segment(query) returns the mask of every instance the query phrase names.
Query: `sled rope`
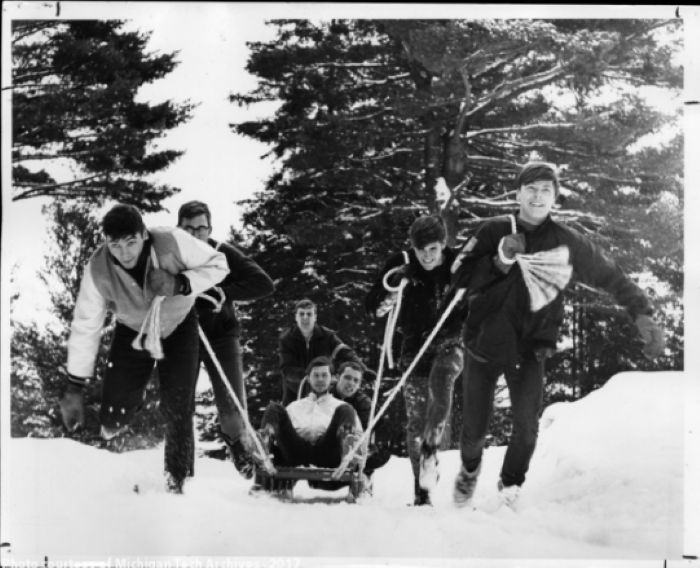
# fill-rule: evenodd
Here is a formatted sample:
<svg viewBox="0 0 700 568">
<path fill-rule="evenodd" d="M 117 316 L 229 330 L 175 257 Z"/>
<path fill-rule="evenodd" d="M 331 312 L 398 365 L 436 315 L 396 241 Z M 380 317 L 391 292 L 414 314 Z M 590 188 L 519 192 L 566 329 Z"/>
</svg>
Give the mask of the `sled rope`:
<svg viewBox="0 0 700 568">
<path fill-rule="evenodd" d="M 390 369 L 394 368 L 392 349 L 393 338 L 400 311 L 403 294 L 404 289 L 408 283 L 406 278 L 402 278 L 398 286 L 394 287 L 390 286 L 388 282 L 388 278 L 403 267 L 401 266 L 393 268 L 384 276 L 383 283 L 385 289 L 391 293 L 396 293 L 396 303 L 390 308 L 386 326 L 385 327 L 385 335 L 382 350 L 386 353 L 388 365 Z M 383 362 L 383 356 L 380 356 L 380 370 Z"/>
<path fill-rule="evenodd" d="M 532 254 L 515 254 L 515 261 L 520 267 L 522 275 L 530 296 L 532 312 L 538 311 L 551 302 L 567 285 L 571 279 L 573 268 L 569 262 L 569 248 L 563 245 L 551 250 L 543 251 Z M 515 217 L 510 215 L 512 234 L 517 233 Z"/>
<path fill-rule="evenodd" d="M 334 471 L 332 475 L 334 479 L 340 478 L 346 470 L 350 462 L 354 457 L 360 447 L 368 440 L 371 433 L 376 424 L 400 390 L 424 353 L 438 332 L 457 304 L 462 298 L 467 290 L 461 287 L 457 292 L 426 340 L 416 356 L 397 384 L 388 395 L 387 399 L 368 425 L 367 429 L 352 447 L 344 458 L 339 466 Z"/>
<path fill-rule="evenodd" d="M 244 422 L 246 428 L 254 442 L 257 451 L 263 460 L 263 466 L 269 473 L 274 474 L 276 471 L 271 461 L 269 456 L 265 451 L 249 420 L 247 411 L 243 406 L 232 387 L 226 379 L 226 375 L 208 340 L 201 327 L 198 324 L 199 335 L 220 376 L 241 416 Z"/>
</svg>

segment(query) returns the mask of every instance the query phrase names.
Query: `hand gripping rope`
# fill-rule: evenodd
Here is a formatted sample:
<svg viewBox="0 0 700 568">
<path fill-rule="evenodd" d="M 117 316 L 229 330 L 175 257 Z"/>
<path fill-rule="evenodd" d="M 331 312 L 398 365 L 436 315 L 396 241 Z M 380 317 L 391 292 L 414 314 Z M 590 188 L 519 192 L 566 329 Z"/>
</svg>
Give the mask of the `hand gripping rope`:
<svg viewBox="0 0 700 568">
<path fill-rule="evenodd" d="M 409 367 L 405 372 L 398 383 L 388 395 L 387 399 L 377 414 L 371 420 L 366 430 L 349 451 L 344 458 L 339 466 L 333 472 L 332 476 L 335 480 L 342 476 L 351 461 L 361 446 L 366 443 L 374 427 L 386 410 L 404 384 L 418 362 L 456 305 L 462 298 L 465 293 L 466 289 L 460 287 L 438 322 L 426 340 Z M 378 381 L 375 387 L 375 402 L 378 392 Z M 380 358 L 380 371 L 382 362 Z"/>
</svg>

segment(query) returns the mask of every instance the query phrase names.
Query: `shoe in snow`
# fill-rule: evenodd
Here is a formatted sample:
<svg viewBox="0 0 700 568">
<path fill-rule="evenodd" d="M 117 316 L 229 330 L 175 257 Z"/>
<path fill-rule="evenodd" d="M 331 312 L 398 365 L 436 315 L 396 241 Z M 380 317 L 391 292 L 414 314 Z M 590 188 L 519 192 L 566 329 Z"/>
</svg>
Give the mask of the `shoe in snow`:
<svg viewBox="0 0 700 568">
<path fill-rule="evenodd" d="M 268 472 L 269 473 L 274 475 L 276 472 L 271 460 L 272 456 L 270 450 L 273 443 L 274 432 L 271 426 L 267 425 L 258 432 L 259 433 L 253 435 L 257 436 L 264 455 L 261 455 L 257 445 L 252 439 L 249 445 L 252 451 L 251 458 L 255 466 Z"/>
<path fill-rule="evenodd" d="M 432 503 L 429 492 L 423 489 L 419 488 L 415 494 L 413 506 L 432 506 Z"/>
<path fill-rule="evenodd" d="M 119 427 L 113 427 L 101 426 L 101 434 L 102 438 L 106 440 L 110 440 L 124 432 L 128 429 L 127 425 Z"/>
<path fill-rule="evenodd" d="M 453 499 L 456 506 L 461 507 L 466 506 L 473 497 L 476 487 L 481 465 L 478 466 L 476 470 L 472 472 L 468 472 L 463 464 L 456 478 L 453 493 Z"/>
<path fill-rule="evenodd" d="M 421 449 L 419 472 L 419 484 L 421 488 L 427 491 L 431 491 L 435 489 L 440 478 L 439 467 L 439 462 L 436 448 L 423 443 Z"/>
<path fill-rule="evenodd" d="M 167 473 L 166 476 L 166 492 L 173 494 L 183 494 L 183 490 L 184 480 L 176 480 L 171 474 Z"/>
<path fill-rule="evenodd" d="M 515 510 L 515 506 L 519 496 L 520 490 L 520 486 L 516 485 L 504 486 L 503 482 L 500 479 L 498 483 L 499 499 L 500 503 L 514 510 Z"/>
<path fill-rule="evenodd" d="M 253 476 L 254 465 L 252 456 L 244 446 L 240 438 L 239 438 L 232 442 L 227 442 L 233 463 L 240 475 L 246 479 L 251 479 Z"/>
</svg>

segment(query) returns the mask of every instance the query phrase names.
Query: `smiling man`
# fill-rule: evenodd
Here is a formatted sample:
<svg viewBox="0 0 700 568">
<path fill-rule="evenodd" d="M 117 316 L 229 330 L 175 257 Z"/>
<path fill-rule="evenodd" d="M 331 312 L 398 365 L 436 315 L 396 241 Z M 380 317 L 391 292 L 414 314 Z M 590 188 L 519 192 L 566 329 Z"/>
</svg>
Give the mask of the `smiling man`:
<svg viewBox="0 0 700 568">
<path fill-rule="evenodd" d="M 574 280 L 607 291 L 627 312 L 636 325 L 645 343 L 644 353 L 649 359 L 663 353 L 665 343 L 663 330 L 652 321 L 653 310 L 645 294 L 605 252 L 572 228 L 553 219 L 550 214 L 559 193 L 559 181 L 556 168 L 549 163 L 532 162 L 525 165 L 516 177 L 516 198 L 520 209 L 515 216 L 500 216 L 484 221 L 465 244 L 453 267 L 457 287 L 467 288 L 468 312 L 464 326 L 464 340 L 467 351 L 463 377 L 463 424 L 460 444 L 462 465 L 455 482 L 454 499 L 457 506 L 464 506 L 472 499 L 481 467 L 481 460 L 492 414 L 495 388 L 500 375 L 504 375 L 510 395 L 513 430 L 504 459 L 498 483 L 499 495 L 504 505 L 514 506 L 525 479 L 538 437 L 538 423 L 542 406 L 545 362 L 555 351 L 564 314 L 564 290 Z M 561 251 L 563 246 L 573 271 L 570 280 L 551 286 L 546 297 L 549 301 L 542 306 L 533 304 L 516 255 Z"/>
<path fill-rule="evenodd" d="M 168 492 L 181 493 L 184 480 L 193 474 L 194 446 L 192 414 L 199 353 L 197 319 L 193 308 L 196 295 L 220 282 L 229 273 L 224 255 L 180 230 L 162 227 L 146 229 L 139 211 L 134 206 L 116 205 L 103 217 L 102 226 L 105 242 L 96 250 L 85 269 L 76 303 L 68 344 L 67 381 L 61 404 L 62 417 L 67 429 L 73 430 L 84 423 L 84 389 L 94 373 L 95 362 L 107 313 L 112 312 L 117 320 L 102 383 L 102 397 L 99 418 L 104 438 L 109 439 L 124 431 L 143 403 L 145 390 L 154 366 L 158 365 L 161 401 L 159 408 L 165 420 L 165 471 Z M 163 356 L 138 348 L 144 345 L 135 344 L 154 299 L 163 296 L 157 323 L 161 331 Z"/>
<path fill-rule="evenodd" d="M 450 288 L 451 280 L 450 267 L 456 256 L 455 250 L 446 245 L 447 233 L 444 222 L 440 216 L 423 216 L 414 221 L 409 231 L 411 250 L 396 253 L 389 257 L 366 298 L 366 309 L 369 314 L 380 316 L 386 313 L 387 302 L 393 301 L 393 296 L 384 286 L 384 276 L 391 271 L 397 269 L 389 278 L 389 284 L 395 288 L 403 278 L 407 280 L 397 325 L 403 333 L 400 361 L 402 371 L 408 368 L 439 319 L 439 310 Z M 414 477 L 414 505 L 431 505 L 430 492 L 434 487 L 439 476 L 437 469 L 437 454 L 450 410 L 454 381 L 461 371 L 463 358 L 459 315 L 456 311 L 446 322 L 406 381 L 404 393 L 407 415 L 407 446 Z"/>
<path fill-rule="evenodd" d="M 262 420 L 261 437 L 272 452 L 274 464 L 278 466 L 315 466 L 329 468 L 337 468 L 345 454 L 359 438 L 363 429 L 353 407 L 331 395 L 329 391 L 334 371 L 330 358 L 318 357 L 311 361 L 307 369 L 306 378 L 311 390 L 309 395 L 291 403 L 285 408 L 281 403 L 271 402 L 266 409 Z M 252 492 L 265 491 L 261 478 L 256 478 Z M 352 463 L 359 463 L 361 456 L 358 451 Z"/>
</svg>

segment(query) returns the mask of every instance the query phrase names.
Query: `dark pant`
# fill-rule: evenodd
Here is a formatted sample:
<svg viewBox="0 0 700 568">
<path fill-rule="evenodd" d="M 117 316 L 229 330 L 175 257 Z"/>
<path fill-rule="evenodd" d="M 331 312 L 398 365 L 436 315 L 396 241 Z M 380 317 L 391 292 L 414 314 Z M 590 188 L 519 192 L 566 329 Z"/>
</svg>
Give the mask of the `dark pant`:
<svg viewBox="0 0 700 568">
<path fill-rule="evenodd" d="M 433 447 L 439 446 L 451 408 L 452 397 L 454 382 L 462 370 L 463 362 L 463 348 L 459 342 L 451 341 L 439 344 L 433 352 L 426 352 L 423 356 L 426 360 L 416 366 L 416 370 L 407 379 L 404 389 L 404 394 L 407 416 L 407 448 L 415 479 L 419 476 L 421 442 L 425 440 L 427 444 Z M 402 357 L 402 368 L 407 369 L 414 357 Z"/>
<path fill-rule="evenodd" d="M 469 472 L 475 470 L 481 461 L 486 438 L 493 410 L 495 389 L 499 377 L 504 373 L 510 396 L 513 425 L 513 429 L 502 467 L 501 478 L 505 486 L 520 485 L 524 482 L 531 458 L 535 450 L 538 434 L 539 419 L 542 408 L 544 375 L 544 361 L 525 360 L 516 368 L 505 368 L 495 363 L 477 361 L 471 353 L 467 353 L 463 379 L 463 420 L 461 440 L 461 455 L 462 463 Z"/>
<path fill-rule="evenodd" d="M 226 377 L 221 377 L 208 351 L 204 345 L 200 345 L 200 355 L 209 376 L 213 389 L 222 432 L 232 442 L 238 439 L 245 431 L 245 423 L 224 382 L 225 381 L 231 386 L 243 408 L 247 410 L 247 405 L 239 339 L 231 333 L 219 335 L 210 334 L 205 330 L 206 336 L 214 353 Z"/>
<path fill-rule="evenodd" d="M 143 404 L 146 387 L 155 365 L 158 364 L 161 400 L 159 407 L 165 421 L 165 470 L 178 482 L 193 474 L 194 452 L 193 403 L 199 356 L 199 343 L 196 314 L 192 310 L 170 336 L 162 340 L 164 358 L 156 363 L 149 352 L 134 349 L 131 344 L 138 332 L 120 324 L 116 325 L 102 388 L 100 424 L 112 428 L 126 426 Z"/>
<path fill-rule="evenodd" d="M 334 468 L 340 465 L 342 458 L 342 433 L 353 430 L 356 422 L 356 412 L 349 404 L 343 404 L 336 408 L 328 428 L 322 437 L 314 443 L 305 440 L 297 433 L 285 408 L 281 403 L 273 402 L 268 405 L 263 417 L 262 424 L 263 429 L 268 424 L 273 426 L 276 446 L 271 448 L 275 464 L 282 466 L 306 466 L 313 465 L 326 468 Z"/>
</svg>

